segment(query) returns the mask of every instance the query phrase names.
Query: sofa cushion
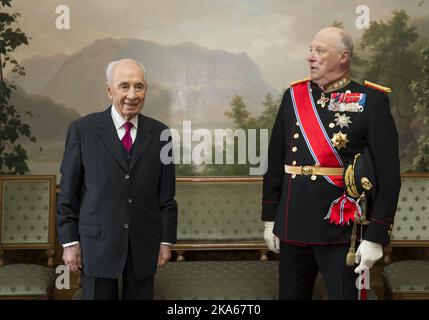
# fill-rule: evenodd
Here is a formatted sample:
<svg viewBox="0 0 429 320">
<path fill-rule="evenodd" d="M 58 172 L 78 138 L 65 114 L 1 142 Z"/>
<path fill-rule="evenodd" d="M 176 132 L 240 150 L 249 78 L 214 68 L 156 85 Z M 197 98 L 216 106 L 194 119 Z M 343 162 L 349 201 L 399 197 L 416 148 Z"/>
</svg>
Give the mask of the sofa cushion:
<svg viewBox="0 0 429 320">
<path fill-rule="evenodd" d="M 277 299 L 278 295 L 278 261 L 186 261 L 184 262 L 170 262 L 164 267 L 158 269 L 155 280 L 155 299 L 182 299 L 186 300 L 199 299 L 205 300 L 210 299 L 234 300 L 255 299 Z"/>
<path fill-rule="evenodd" d="M 26 296 L 47 295 L 52 287 L 55 276 L 54 270 L 40 265 L 28 264 L 13 264 L 0 267 L 0 296 Z"/>
<path fill-rule="evenodd" d="M 278 261 L 186 261 L 184 262 L 170 262 L 164 267 L 158 269 L 155 280 L 154 298 L 158 300 L 204 300 L 208 299 L 221 300 L 235 299 L 246 300 L 273 300 L 278 298 Z M 312 300 L 328 300 L 328 295 L 322 277 L 318 274 L 315 285 Z M 82 289 L 78 289 L 73 296 L 73 300 L 82 300 Z M 373 290 L 368 290 L 368 300 L 377 300 L 378 298 Z M 119 296 L 121 296 L 121 281 L 119 281 Z"/>
<path fill-rule="evenodd" d="M 277 299 L 278 293 L 278 261 L 259 261 L 196 261 L 170 262 L 164 267 L 158 269 L 155 276 L 154 291 L 154 299 L 159 300 L 204 300 L 213 299 L 218 300 L 241 299 Z M 73 300 L 83 300 L 81 288 L 74 295 Z M 119 282 L 119 290 L 122 290 L 121 280 Z"/>
<path fill-rule="evenodd" d="M 387 284 L 392 292 L 407 292 L 428 291 L 429 294 L 429 261 L 407 260 L 393 263 L 385 267 L 384 272 L 384 276 Z"/>
</svg>

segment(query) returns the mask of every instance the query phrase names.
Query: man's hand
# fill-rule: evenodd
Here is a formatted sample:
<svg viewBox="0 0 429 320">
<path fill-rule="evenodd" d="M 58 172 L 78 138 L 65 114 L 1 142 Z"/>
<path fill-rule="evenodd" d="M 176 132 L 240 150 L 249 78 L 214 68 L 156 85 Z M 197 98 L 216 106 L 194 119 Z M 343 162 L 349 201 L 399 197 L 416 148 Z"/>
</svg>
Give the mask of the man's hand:
<svg viewBox="0 0 429 320">
<path fill-rule="evenodd" d="M 169 261 L 171 257 L 171 251 L 170 246 L 165 244 L 161 244 L 160 246 L 160 250 L 158 260 L 158 265 L 159 267 L 163 267 Z"/>
<path fill-rule="evenodd" d="M 265 224 L 264 238 L 269 249 L 269 250 L 274 252 L 278 254 L 280 251 L 280 242 L 278 237 L 273 234 L 274 222 L 272 221 L 266 221 Z"/>
<path fill-rule="evenodd" d="M 81 249 L 80 244 L 77 244 L 72 246 L 66 247 L 63 250 L 63 260 L 66 266 L 68 266 L 72 272 L 80 272 L 80 268 L 81 270 L 82 268 Z"/>
<path fill-rule="evenodd" d="M 355 261 L 359 266 L 353 271 L 358 274 L 359 274 L 366 269 L 370 269 L 378 260 L 382 258 L 383 252 L 382 245 L 377 243 L 372 242 L 365 240 L 363 240 L 357 249 Z"/>
</svg>

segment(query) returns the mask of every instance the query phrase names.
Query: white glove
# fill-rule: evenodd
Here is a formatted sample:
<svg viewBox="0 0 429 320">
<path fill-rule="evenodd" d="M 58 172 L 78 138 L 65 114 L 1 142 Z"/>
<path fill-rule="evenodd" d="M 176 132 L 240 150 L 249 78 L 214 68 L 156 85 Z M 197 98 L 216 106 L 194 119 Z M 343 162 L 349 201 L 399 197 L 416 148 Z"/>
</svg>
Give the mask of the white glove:
<svg viewBox="0 0 429 320">
<path fill-rule="evenodd" d="M 364 239 L 359 246 L 356 252 L 355 260 L 356 264 L 359 264 L 357 268 L 353 271 L 358 274 L 365 270 L 369 270 L 378 260 L 382 258 L 383 252 L 382 245 L 377 243 L 371 242 Z"/>
<path fill-rule="evenodd" d="M 280 251 L 280 242 L 278 237 L 273 234 L 274 222 L 272 221 L 266 221 L 265 224 L 264 238 L 269 249 L 269 250 L 274 252 L 278 254 Z"/>
</svg>

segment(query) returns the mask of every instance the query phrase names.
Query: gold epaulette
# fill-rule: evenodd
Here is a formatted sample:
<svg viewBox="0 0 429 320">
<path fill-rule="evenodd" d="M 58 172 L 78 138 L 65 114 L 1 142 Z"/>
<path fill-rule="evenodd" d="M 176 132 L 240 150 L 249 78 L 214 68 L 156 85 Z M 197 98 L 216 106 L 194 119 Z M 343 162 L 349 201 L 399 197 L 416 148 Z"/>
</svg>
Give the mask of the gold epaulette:
<svg viewBox="0 0 429 320">
<path fill-rule="evenodd" d="M 370 82 L 370 81 L 365 80 L 364 83 L 365 86 L 370 87 L 377 90 L 382 92 L 385 93 L 391 93 L 391 89 L 387 87 L 382 86 L 378 84 Z"/>
<path fill-rule="evenodd" d="M 305 82 L 310 80 L 312 78 L 308 77 L 306 78 L 292 82 L 290 84 L 291 87 L 297 84 Z"/>
</svg>

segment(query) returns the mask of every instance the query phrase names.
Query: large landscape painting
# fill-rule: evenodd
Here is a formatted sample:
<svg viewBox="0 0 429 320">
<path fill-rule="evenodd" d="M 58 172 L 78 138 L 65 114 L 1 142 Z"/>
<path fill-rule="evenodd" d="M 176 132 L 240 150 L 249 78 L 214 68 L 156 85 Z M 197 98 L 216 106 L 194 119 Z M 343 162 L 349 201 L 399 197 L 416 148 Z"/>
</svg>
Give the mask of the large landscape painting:
<svg viewBox="0 0 429 320">
<path fill-rule="evenodd" d="M 12 95 L 12 102 L 30 125 L 37 143 L 22 141 L 29 155 L 29 165 L 32 174 L 59 173 L 67 127 L 70 122 L 89 113 L 101 111 L 109 106 L 105 91 L 105 70 L 109 62 L 126 57 L 140 60 L 146 68 L 149 89 L 143 113 L 156 118 L 181 131 L 183 121 L 192 121 L 192 128 L 236 128 L 235 118 L 226 115 L 234 105 L 234 98 L 240 97 L 249 117 L 256 119 L 264 112 L 267 100 L 276 104 L 290 82 L 309 76 L 305 59 L 312 36 L 320 28 L 333 25 L 343 27 L 351 33 L 355 41 L 356 54 L 352 77 L 359 82 L 366 79 L 392 88 L 391 107 L 400 135 L 401 171 L 412 170 L 420 137 L 428 132 L 422 117 L 414 108 L 418 99 L 412 91 L 412 82 L 424 79 L 422 48 L 429 46 L 429 4 L 422 1 L 377 0 L 368 2 L 362 9 L 362 1 L 331 0 L 327 1 L 241 0 L 146 0 L 102 1 L 14 0 L 10 11 L 20 13 L 20 28 L 31 38 L 28 46 L 21 46 L 14 55 L 25 68 L 26 75 L 16 80 L 18 86 Z M 60 5 L 68 7 L 69 28 L 58 28 L 58 18 L 66 12 L 57 10 Z M 367 17 L 370 23 L 366 27 L 358 24 Z M 200 169 L 183 172 L 194 174 L 205 173 Z"/>
</svg>

